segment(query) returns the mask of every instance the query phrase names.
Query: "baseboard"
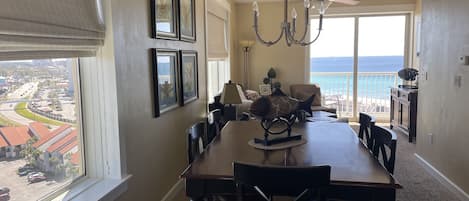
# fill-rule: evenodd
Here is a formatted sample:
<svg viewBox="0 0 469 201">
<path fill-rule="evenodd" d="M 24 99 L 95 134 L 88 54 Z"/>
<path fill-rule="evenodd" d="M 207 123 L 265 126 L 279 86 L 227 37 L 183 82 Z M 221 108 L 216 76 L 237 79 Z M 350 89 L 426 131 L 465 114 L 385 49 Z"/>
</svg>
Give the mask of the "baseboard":
<svg viewBox="0 0 469 201">
<path fill-rule="evenodd" d="M 161 200 L 162 201 L 174 201 L 174 200 L 179 193 L 184 190 L 184 181 L 185 180 L 181 179 L 177 181 L 165 195 Z"/>
<path fill-rule="evenodd" d="M 427 161 L 417 154 L 414 154 L 417 159 L 417 162 L 427 171 L 441 183 L 445 186 L 451 191 L 456 194 L 460 201 L 469 201 L 469 195 L 463 190 L 448 178 L 429 163 Z"/>
</svg>

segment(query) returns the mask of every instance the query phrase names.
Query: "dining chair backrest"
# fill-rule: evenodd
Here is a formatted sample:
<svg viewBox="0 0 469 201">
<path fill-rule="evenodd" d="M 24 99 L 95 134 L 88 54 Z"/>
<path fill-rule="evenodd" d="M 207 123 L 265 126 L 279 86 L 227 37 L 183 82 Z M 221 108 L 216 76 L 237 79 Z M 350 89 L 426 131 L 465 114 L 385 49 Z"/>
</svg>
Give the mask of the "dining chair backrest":
<svg viewBox="0 0 469 201">
<path fill-rule="evenodd" d="M 374 157 L 378 159 L 388 171 L 389 173 L 394 174 L 394 170 L 396 157 L 397 135 L 391 130 L 380 126 L 372 126 L 372 132 L 374 136 L 375 140 L 374 148 L 373 149 L 373 153 Z"/>
<path fill-rule="evenodd" d="M 202 153 L 205 148 L 207 144 L 206 133 L 206 123 L 204 122 L 198 122 L 190 127 L 188 130 L 187 139 L 187 143 L 188 159 L 189 163 L 191 163 Z"/>
<path fill-rule="evenodd" d="M 243 187 L 253 188 L 266 200 L 271 201 L 273 196 L 286 196 L 295 197 L 299 199 L 309 194 L 308 191 L 313 190 L 319 192 L 322 201 L 326 198 L 326 192 L 330 182 L 330 178 L 331 166 L 301 167 L 268 166 L 262 166 L 244 163 L 234 162 L 233 166 L 234 170 L 234 180 L 238 188 L 238 201 L 243 199 Z"/>
<path fill-rule="evenodd" d="M 360 126 L 359 129 L 359 133 L 358 135 L 363 144 L 371 151 L 373 150 L 374 142 L 374 137 L 371 131 L 373 125 L 375 125 L 376 121 L 374 117 L 365 113 L 360 113 L 359 116 L 359 122 Z"/>
<path fill-rule="evenodd" d="M 210 143 L 216 136 L 220 134 L 222 126 L 222 114 L 220 109 L 216 109 L 210 112 L 209 112 L 207 120 L 208 121 L 207 138 L 208 143 Z"/>
</svg>

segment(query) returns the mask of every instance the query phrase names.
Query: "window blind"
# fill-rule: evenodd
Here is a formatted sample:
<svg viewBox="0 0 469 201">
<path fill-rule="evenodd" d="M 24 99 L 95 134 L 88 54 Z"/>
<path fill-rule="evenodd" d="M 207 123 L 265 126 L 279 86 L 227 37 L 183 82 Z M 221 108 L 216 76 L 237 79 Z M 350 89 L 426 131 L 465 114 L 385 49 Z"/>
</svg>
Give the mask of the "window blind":
<svg viewBox="0 0 469 201">
<path fill-rule="evenodd" d="M 208 9 L 207 20 L 208 36 L 207 40 L 208 46 L 208 58 L 227 58 L 229 54 L 228 51 L 228 37 L 227 33 L 228 17 L 229 14 L 227 9 L 221 3 L 216 2 L 206 5 L 208 6 L 207 11 Z"/>
<path fill-rule="evenodd" d="M 0 60 L 13 59 L 30 59 L 50 57 L 67 57 L 88 56 L 93 55 L 99 46 L 103 45 L 105 29 L 101 4 L 101 0 L 7 0 L 1 2 L 0 13 Z"/>
</svg>

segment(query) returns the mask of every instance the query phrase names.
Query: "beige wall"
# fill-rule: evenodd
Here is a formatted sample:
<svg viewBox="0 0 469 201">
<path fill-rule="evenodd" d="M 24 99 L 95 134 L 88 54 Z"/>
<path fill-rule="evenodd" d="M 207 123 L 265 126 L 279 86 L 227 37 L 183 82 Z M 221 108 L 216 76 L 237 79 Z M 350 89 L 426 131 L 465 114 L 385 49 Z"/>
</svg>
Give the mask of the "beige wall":
<svg viewBox="0 0 469 201">
<path fill-rule="evenodd" d="M 129 190 L 118 200 L 160 200 L 178 180 L 180 174 L 187 165 L 185 129 L 195 122 L 200 120 L 206 113 L 206 69 L 205 36 L 204 1 L 196 0 L 197 16 L 197 44 L 151 39 L 151 29 L 149 0 L 112 0 L 112 24 L 114 32 L 114 46 L 117 74 L 117 87 L 120 131 L 126 136 L 125 142 L 128 173 L 134 175 L 129 182 Z M 163 114 L 158 118 L 153 118 L 153 93 L 152 70 L 150 52 L 150 48 L 166 48 L 187 50 L 196 49 L 199 54 L 199 81 L 200 99 L 185 106 Z"/>
<path fill-rule="evenodd" d="M 270 67 L 274 67 L 277 71 L 277 75 L 285 92 L 289 93 L 289 85 L 299 83 L 304 83 L 309 82 L 309 76 L 306 75 L 309 71 L 307 57 L 308 52 L 306 48 L 297 46 L 287 47 L 283 39 L 278 44 L 268 47 L 258 43 L 253 47 L 250 53 L 249 73 L 250 79 L 250 88 L 257 90 L 259 85 Z M 260 33 L 266 39 L 273 40 L 280 32 L 280 23 L 283 19 L 283 2 L 268 2 L 259 4 L 261 14 L 259 19 Z M 237 40 L 242 40 L 248 38 L 256 38 L 252 28 L 253 20 L 252 5 L 249 3 L 241 3 L 236 5 L 236 15 L 237 31 L 234 35 Z M 388 5 L 405 4 L 414 4 L 416 0 L 361 0 L 360 6 Z M 243 56 L 239 47 L 238 56 L 233 58 L 238 61 L 238 65 L 232 65 L 232 68 L 238 68 L 238 74 L 234 75 L 233 80 L 242 80 Z M 299 14 L 298 30 L 302 31 L 304 29 L 303 16 L 303 4 L 300 2 L 289 4 L 295 7 Z"/>
<path fill-rule="evenodd" d="M 289 85 L 297 83 L 303 83 L 305 80 L 305 73 L 304 75 L 306 56 L 306 48 L 298 46 L 287 47 L 285 41 L 283 40 L 277 44 L 270 47 L 266 47 L 258 42 L 254 45 L 250 53 L 249 76 L 250 89 L 258 90 L 258 85 L 262 83 L 263 78 L 266 77 L 267 71 L 272 67 L 276 69 L 278 78 L 287 93 L 289 90 Z M 280 33 L 280 23 L 283 19 L 283 3 L 260 3 L 259 31 L 266 40 L 274 40 Z M 236 8 L 237 16 L 237 35 L 239 40 L 248 39 L 256 39 L 252 28 L 253 22 L 252 4 L 237 4 Z M 298 30 L 304 30 L 304 25 L 302 7 L 302 3 L 295 3 L 294 5 L 299 13 Z M 240 53 L 238 59 L 239 63 L 238 67 L 242 70 L 243 58 L 244 55 Z"/>
<path fill-rule="evenodd" d="M 458 64 L 458 57 L 462 55 L 469 55 L 469 25 L 467 8 L 469 8 L 469 0 L 423 0 L 422 44 L 421 73 L 418 109 L 418 123 L 417 144 L 418 154 L 464 190 L 469 193 L 469 159 L 468 155 L 469 135 L 467 123 L 469 116 L 469 89 L 469 82 L 465 76 L 469 76 L 469 67 Z M 461 87 L 456 86 L 455 81 L 456 76 L 462 76 L 462 83 Z M 428 133 L 433 133 L 433 145 L 431 142 Z M 424 79 L 427 72 L 428 80 Z"/>
</svg>

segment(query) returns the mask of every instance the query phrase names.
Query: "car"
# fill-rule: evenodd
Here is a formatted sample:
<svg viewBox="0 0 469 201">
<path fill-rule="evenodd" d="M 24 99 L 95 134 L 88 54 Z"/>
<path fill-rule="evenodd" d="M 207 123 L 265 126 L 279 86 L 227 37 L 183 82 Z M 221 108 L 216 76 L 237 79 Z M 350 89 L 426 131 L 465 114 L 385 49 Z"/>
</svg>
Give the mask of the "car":
<svg viewBox="0 0 469 201">
<path fill-rule="evenodd" d="M 35 172 L 34 169 L 25 169 L 21 171 L 18 171 L 18 175 L 21 176 L 25 176 L 31 173 L 34 173 Z"/>
<path fill-rule="evenodd" d="M 10 190 L 10 189 L 6 187 L 2 187 L 1 189 L 0 187 L 0 195 L 7 194 L 9 194 Z"/>
<path fill-rule="evenodd" d="M 34 166 L 30 165 L 31 164 L 27 164 L 23 166 L 18 169 L 18 172 L 22 172 L 22 171 L 34 169 Z"/>
<path fill-rule="evenodd" d="M 48 178 L 42 175 L 36 175 L 38 176 L 34 176 L 29 179 L 28 177 L 28 181 L 31 183 L 35 183 L 43 181 L 47 179 Z"/>
<path fill-rule="evenodd" d="M 1 194 L 0 197 L 0 201 L 9 201 L 10 199 L 10 195 L 8 194 Z"/>
<path fill-rule="evenodd" d="M 28 180 L 33 177 L 40 176 L 44 176 L 44 173 L 40 172 L 33 172 L 29 174 L 28 174 L 27 178 Z"/>
</svg>

